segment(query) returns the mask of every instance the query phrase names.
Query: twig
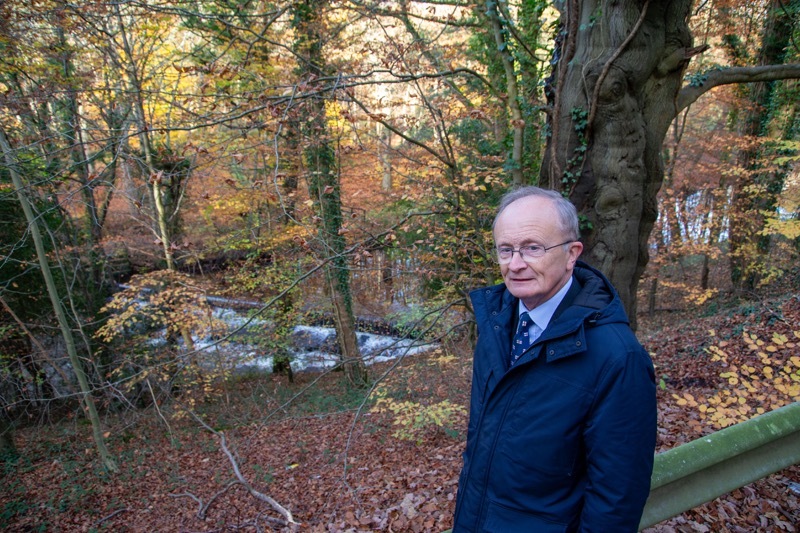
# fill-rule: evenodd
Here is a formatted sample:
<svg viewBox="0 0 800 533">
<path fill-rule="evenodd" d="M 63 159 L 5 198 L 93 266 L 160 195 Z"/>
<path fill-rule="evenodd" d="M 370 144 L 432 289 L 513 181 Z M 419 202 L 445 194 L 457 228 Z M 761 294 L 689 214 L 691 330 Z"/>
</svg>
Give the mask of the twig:
<svg viewBox="0 0 800 533">
<path fill-rule="evenodd" d="M 216 499 L 225 493 L 233 486 L 242 483 L 238 480 L 233 480 L 226 485 L 226 486 L 211 497 L 208 502 L 204 504 L 200 498 L 189 492 L 174 494 L 169 494 L 169 496 L 174 498 L 181 497 L 189 497 L 198 503 L 198 508 L 197 517 L 204 520 L 207 516 L 207 512 Z"/>
<path fill-rule="evenodd" d="M 128 508 L 123 508 L 115 511 L 96 522 L 95 527 L 99 527 L 102 523 L 112 518 L 121 513 L 130 511 L 130 509 Z"/>
<path fill-rule="evenodd" d="M 157 398 L 156 398 L 149 378 L 145 379 L 153 401 L 153 404 L 159 416 L 162 420 L 167 428 L 170 436 L 171 443 L 175 444 L 175 438 L 173 433 L 171 427 L 159 408 Z"/>
</svg>

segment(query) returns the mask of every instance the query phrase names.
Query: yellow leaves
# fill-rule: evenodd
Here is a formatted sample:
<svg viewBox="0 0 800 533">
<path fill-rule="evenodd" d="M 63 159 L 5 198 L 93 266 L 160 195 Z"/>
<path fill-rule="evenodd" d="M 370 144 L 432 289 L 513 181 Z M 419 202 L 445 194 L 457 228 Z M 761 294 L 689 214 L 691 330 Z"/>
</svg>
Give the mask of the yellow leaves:
<svg viewBox="0 0 800 533">
<path fill-rule="evenodd" d="M 723 361 L 727 359 L 727 354 L 722 350 L 720 346 L 712 345 L 704 350 L 712 354 L 711 360 L 716 362 L 717 361 Z"/>
<path fill-rule="evenodd" d="M 756 368 L 755 367 L 744 364 L 741 368 L 742 373 L 746 375 L 748 375 L 752 374 L 756 372 Z"/>
<path fill-rule="evenodd" d="M 677 400 L 676 402 L 679 406 L 683 406 L 696 407 L 698 404 L 693 395 L 688 393 L 684 393 L 681 397 L 676 394 L 671 395 Z"/>
<path fill-rule="evenodd" d="M 689 424 L 699 431 L 704 430 L 703 423 L 719 429 L 729 426 L 795 401 L 800 401 L 800 355 L 795 354 L 796 340 L 800 335 L 796 330 L 788 334 L 772 331 L 768 342 L 753 333 L 744 330 L 738 347 L 735 341 L 721 340 L 703 350 L 710 355 L 709 360 L 724 368 L 718 375 L 722 381 L 718 391 L 706 398 L 696 397 L 689 393 L 673 394 L 676 405 L 697 410 L 699 420 Z M 741 357 L 742 350 L 748 350 L 753 354 L 748 357 Z M 713 338 L 717 338 L 717 331 L 711 330 L 707 333 Z"/>
<path fill-rule="evenodd" d="M 125 348 L 117 350 L 122 355 L 115 367 L 108 370 L 108 375 L 121 383 L 124 389 L 131 390 L 140 383 L 147 383 L 148 387 L 169 381 L 180 382 L 186 398 L 194 394 L 206 396 L 214 392 L 211 386 L 212 380 L 225 377 L 224 369 L 210 368 L 208 364 L 202 368 L 192 359 L 179 362 L 175 354 L 184 351 L 177 349 L 177 342 L 170 339 L 183 338 L 186 347 L 190 347 L 193 337 L 219 336 L 227 329 L 225 324 L 214 316 L 202 290 L 196 287 L 189 276 L 174 271 L 158 271 L 132 277 L 128 288 L 116 294 L 102 310 L 108 314 L 108 320 L 97 330 L 96 337 L 104 342 L 128 342 Z"/>
<path fill-rule="evenodd" d="M 701 289 L 695 285 L 681 282 L 671 282 L 668 280 L 659 280 L 659 283 L 663 285 L 680 291 L 685 301 L 699 307 L 719 293 L 718 289 Z"/>
<path fill-rule="evenodd" d="M 703 305 L 707 301 L 713 298 L 718 293 L 718 289 L 713 289 L 699 290 L 695 289 L 688 293 L 686 299 L 698 306 Z"/>
<path fill-rule="evenodd" d="M 787 343 L 789 338 L 785 335 L 775 332 L 774 334 L 773 332 L 772 342 L 779 345 L 783 345 Z"/>
<path fill-rule="evenodd" d="M 800 220 L 792 218 L 785 219 L 773 216 L 765 218 L 765 228 L 759 233 L 763 235 L 782 235 L 789 240 L 797 239 L 800 235 Z"/>
<path fill-rule="evenodd" d="M 382 413 L 392 412 L 394 416 L 393 425 L 398 426 L 392 435 L 401 440 L 419 440 L 426 432 L 444 430 L 462 425 L 466 418 L 467 413 L 464 407 L 446 400 L 426 405 L 417 402 L 407 401 L 398 401 L 388 396 L 388 391 L 383 386 L 373 393 L 377 398 L 371 412 Z"/>
<path fill-rule="evenodd" d="M 451 354 L 440 348 L 436 348 L 431 352 L 430 357 L 430 364 L 433 365 L 445 366 L 457 360 L 457 358 L 455 355 Z"/>
</svg>

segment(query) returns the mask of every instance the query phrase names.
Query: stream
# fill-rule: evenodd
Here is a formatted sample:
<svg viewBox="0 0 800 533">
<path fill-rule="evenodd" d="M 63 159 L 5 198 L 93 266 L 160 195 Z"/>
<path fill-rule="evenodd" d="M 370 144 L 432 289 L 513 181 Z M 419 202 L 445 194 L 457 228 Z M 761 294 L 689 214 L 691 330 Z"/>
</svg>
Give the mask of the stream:
<svg viewBox="0 0 800 533">
<path fill-rule="evenodd" d="M 335 367 L 340 360 L 336 331 L 332 327 L 297 325 L 292 328 L 289 352 L 291 366 L 293 371 L 319 371 Z M 274 361 L 273 356 L 255 344 L 249 344 L 241 337 L 258 334 L 239 331 L 236 335 L 222 342 L 212 338 L 194 338 L 195 348 L 201 353 L 223 357 L 227 361 L 232 362 L 236 370 L 241 371 L 253 370 L 272 372 Z M 427 341 L 408 338 L 402 338 L 365 332 L 356 332 L 362 358 L 366 365 L 393 360 L 400 357 L 411 356 L 430 350 L 437 345 Z M 213 311 L 214 317 L 226 323 L 232 332 L 242 327 L 257 327 L 264 324 L 263 320 L 252 318 L 233 309 L 217 306 L 222 302 L 217 301 Z"/>
</svg>

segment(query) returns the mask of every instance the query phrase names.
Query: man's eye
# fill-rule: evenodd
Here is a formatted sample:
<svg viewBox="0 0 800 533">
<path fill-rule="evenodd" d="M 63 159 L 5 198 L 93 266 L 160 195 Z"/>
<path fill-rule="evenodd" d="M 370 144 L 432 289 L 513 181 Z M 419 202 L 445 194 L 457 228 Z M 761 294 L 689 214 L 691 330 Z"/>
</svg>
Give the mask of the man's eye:
<svg viewBox="0 0 800 533">
<path fill-rule="evenodd" d="M 498 253 L 505 255 L 513 253 L 513 249 L 511 248 L 499 248 L 498 251 Z"/>
<path fill-rule="evenodd" d="M 526 246 L 522 248 L 524 252 L 529 252 L 533 254 L 536 254 L 540 252 L 544 249 L 544 247 L 540 245 L 529 245 L 531 246 Z"/>
</svg>

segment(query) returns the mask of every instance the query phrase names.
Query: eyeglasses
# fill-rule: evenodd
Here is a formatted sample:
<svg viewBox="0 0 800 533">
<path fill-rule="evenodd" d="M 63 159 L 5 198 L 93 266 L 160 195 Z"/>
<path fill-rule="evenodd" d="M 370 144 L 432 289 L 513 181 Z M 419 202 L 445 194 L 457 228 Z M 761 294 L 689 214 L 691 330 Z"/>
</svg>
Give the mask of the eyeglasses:
<svg viewBox="0 0 800 533">
<path fill-rule="evenodd" d="M 526 262 L 531 262 L 545 255 L 548 250 L 574 242 L 573 240 L 570 240 L 548 247 L 540 245 L 533 245 L 521 246 L 518 250 L 510 247 L 500 247 L 496 249 L 496 256 L 499 263 L 504 264 L 512 262 L 514 252 L 519 253 L 522 260 Z"/>
</svg>

